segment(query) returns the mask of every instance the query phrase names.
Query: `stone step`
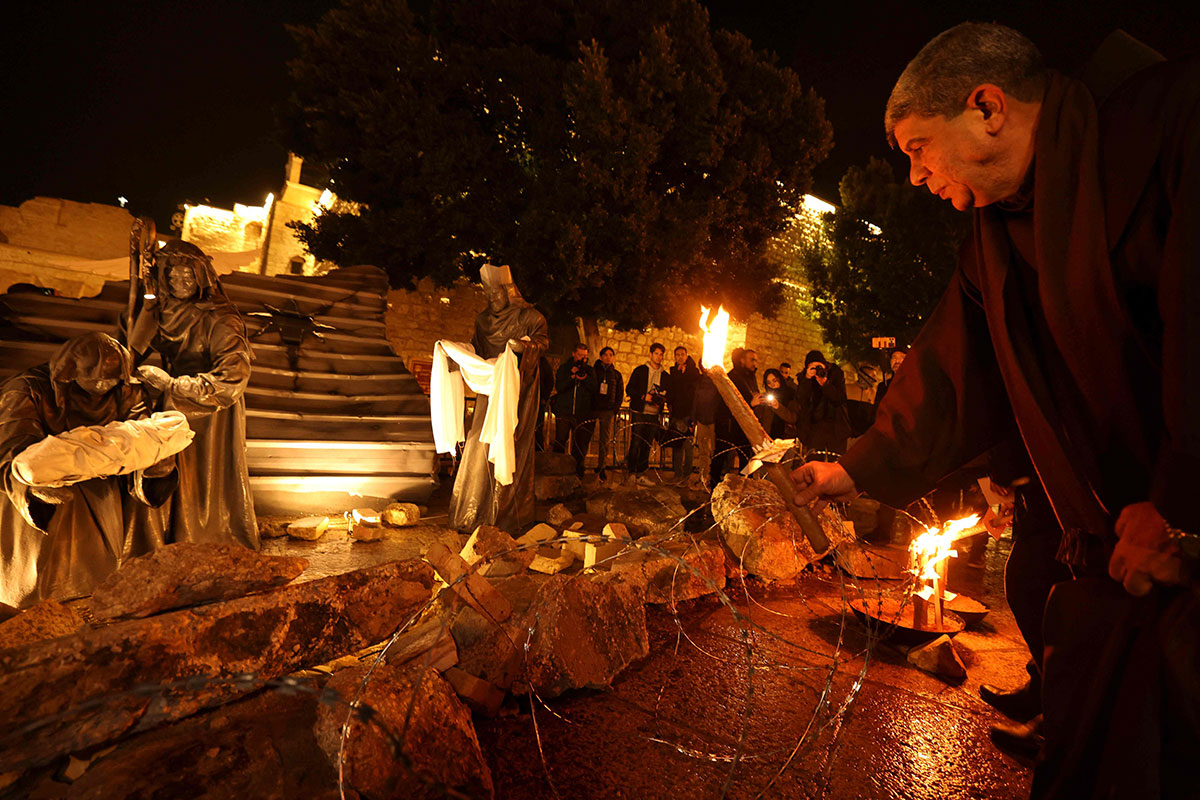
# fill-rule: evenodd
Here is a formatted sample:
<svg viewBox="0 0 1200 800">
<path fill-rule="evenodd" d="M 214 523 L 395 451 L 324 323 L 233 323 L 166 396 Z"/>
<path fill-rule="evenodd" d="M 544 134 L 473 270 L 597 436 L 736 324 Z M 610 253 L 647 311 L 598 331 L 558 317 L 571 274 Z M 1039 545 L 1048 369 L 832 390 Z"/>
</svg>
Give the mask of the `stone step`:
<svg viewBox="0 0 1200 800">
<path fill-rule="evenodd" d="M 247 460 L 251 476 L 301 476 L 328 475 L 332 468 L 342 475 L 428 475 L 435 456 L 433 445 L 403 442 L 374 442 L 250 439 L 247 443 Z"/>
<path fill-rule="evenodd" d="M 329 414 L 308 414 L 247 408 L 247 437 L 252 439 L 325 440 L 402 442 L 432 442 L 432 429 L 429 415 L 363 416 Z"/>
<path fill-rule="evenodd" d="M 350 508 L 359 507 L 384 507 L 394 501 L 425 502 L 438 483 L 430 471 L 417 475 L 387 475 L 251 476 L 250 481 L 254 497 L 256 512 L 262 515 L 339 514 Z"/>
</svg>

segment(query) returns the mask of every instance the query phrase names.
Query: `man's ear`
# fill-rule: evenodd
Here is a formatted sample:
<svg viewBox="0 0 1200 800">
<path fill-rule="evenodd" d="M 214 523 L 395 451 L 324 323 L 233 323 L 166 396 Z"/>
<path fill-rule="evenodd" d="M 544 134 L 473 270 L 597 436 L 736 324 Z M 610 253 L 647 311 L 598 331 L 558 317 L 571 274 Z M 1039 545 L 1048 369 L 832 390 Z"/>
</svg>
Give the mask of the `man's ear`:
<svg viewBox="0 0 1200 800">
<path fill-rule="evenodd" d="M 979 113 L 987 133 L 993 135 L 997 133 L 1003 125 L 1008 109 L 1008 98 L 1004 91 L 998 86 L 994 84 L 981 84 L 972 91 L 967 100 L 967 110 L 980 112 Z"/>
</svg>

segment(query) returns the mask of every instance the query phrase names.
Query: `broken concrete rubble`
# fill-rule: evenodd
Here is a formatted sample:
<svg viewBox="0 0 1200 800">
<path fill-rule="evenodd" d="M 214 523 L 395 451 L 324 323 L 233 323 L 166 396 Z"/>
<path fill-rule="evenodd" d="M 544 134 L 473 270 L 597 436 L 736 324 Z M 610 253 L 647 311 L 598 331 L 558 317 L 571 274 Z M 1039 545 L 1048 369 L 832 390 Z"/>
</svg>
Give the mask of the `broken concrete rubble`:
<svg viewBox="0 0 1200 800">
<path fill-rule="evenodd" d="M 80 614 L 73 609 L 54 600 L 47 600 L 15 616 L 0 623 L 0 650 L 19 647 L 35 642 L 74 634 L 89 627 Z"/>
<path fill-rule="evenodd" d="M 460 553 L 461 557 L 470 565 L 480 564 L 479 569 L 480 574 L 491 577 L 511 575 L 525 570 L 536 556 L 532 547 L 523 547 L 505 532 L 494 526 L 484 525 L 475 530 Z"/>
<path fill-rule="evenodd" d="M 769 481 L 728 474 L 715 489 L 712 496 L 712 513 L 735 560 L 751 574 L 767 580 L 784 581 L 793 579 L 809 564 L 824 556 L 828 552 L 816 553 L 795 519 L 786 508 L 778 491 Z M 833 548 L 854 540 L 853 528 L 839 524 L 827 511 L 817 515 Z"/>
<path fill-rule="evenodd" d="M 579 491 L 582 485 L 580 480 L 575 474 L 563 475 L 549 475 L 535 474 L 534 481 L 534 490 L 535 498 L 540 501 L 560 499 L 571 495 Z"/>
<path fill-rule="evenodd" d="M 262 555 L 242 546 L 190 543 L 176 543 L 126 562 L 96 589 L 91 601 L 92 612 L 99 618 L 144 617 L 167 610 L 237 597 L 274 588 L 291 582 L 307 568 L 308 560 L 299 557 Z"/>
<path fill-rule="evenodd" d="M 451 551 L 444 545 L 439 542 L 429 547 L 425 556 L 427 561 L 434 566 L 440 578 L 465 602 L 485 617 L 501 623 L 512 615 L 512 609 L 506 598 L 495 590 L 489 581 L 472 568 L 460 555 Z"/>
<path fill-rule="evenodd" d="M 535 462 L 534 469 L 536 475 L 557 476 L 576 475 L 576 466 L 574 458 L 569 454 L 544 450 L 535 452 Z"/>
<path fill-rule="evenodd" d="M 610 572 L 641 588 L 648 603 L 672 605 L 677 602 L 696 598 L 723 590 L 726 584 L 726 552 L 719 541 L 679 537 L 659 542 L 644 539 L 638 541 L 638 547 L 628 549 L 610 562 L 608 568 Z"/>
<path fill-rule="evenodd" d="M 308 541 L 314 541 L 322 537 L 330 525 L 330 518 L 322 516 L 308 516 L 290 523 L 287 527 L 287 535 L 292 538 Z"/>
<path fill-rule="evenodd" d="M 449 684 L 433 669 L 412 677 L 387 665 L 378 665 L 371 674 L 364 691 L 360 691 L 366 668 L 343 670 L 328 681 L 326 692 L 336 692 L 346 703 L 355 698 L 370 709 L 370 718 L 352 717 L 344 751 L 345 781 L 365 798 L 439 798 L 449 796 L 485 798 L 494 796 L 491 774 L 481 752 L 470 715 Z M 342 731 L 349 709 L 344 703 L 320 706 L 314 729 L 318 743 L 335 769 L 342 746 Z"/>
<path fill-rule="evenodd" d="M 666 487 L 626 488 L 599 491 L 587 499 L 587 513 L 601 517 L 607 522 L 618 522 L 627 526 L 631 534 L 636 537 L 655 534 L 664 535 L 676 530 L 682 530 L 682 520 L 687 514 L 678 493 Z"/>
<path fill-rule="evenodd" d="M 448 618 L 437 616 L 428 616 L 401 634 L 386 650 L 385 661 L 392 666 L 407 671 L 418 669 L 432 668 L 441 672 L 456 664 L 458 660 L 456 645 L 450 631 Z"/>
<path fill-rule="evenodd" d="M 546 513 L 546 522 L 555 525 L 562 525 L 565 521 L 571 517 L 573 512 L 563 503 L 558 503 L 548 509 Z"/>
<path fill-rule="evenodd" d="M 0 773 L 40 764 L 57 756 L 102 744 L 127 733 L 149 729 L 257 688 L 260 681 L 289 674 L 305 666 L 322 663 L 382 640 L 429 601 L 434 583 L 432 570 L 422 562 L 408 560 L 279 588 L 271 592 L 124 622 L 21 648 L 0 651 L 0 670 L 6 689 L 0 696 L 0 718 L 7 722 L 0 734 Z"/>
</svg>

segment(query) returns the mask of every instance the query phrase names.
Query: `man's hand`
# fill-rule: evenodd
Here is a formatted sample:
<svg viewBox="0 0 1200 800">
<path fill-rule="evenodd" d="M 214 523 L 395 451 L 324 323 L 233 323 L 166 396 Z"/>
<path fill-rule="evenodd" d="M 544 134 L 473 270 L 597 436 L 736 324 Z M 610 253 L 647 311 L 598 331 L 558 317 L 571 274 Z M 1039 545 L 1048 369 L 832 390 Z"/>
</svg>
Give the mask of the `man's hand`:
<svg viewBox="0 0 1200 800">
<path fill-rule="evenodd" d="M 1121 582 L 1129 593 L 1135 596 L 1143 596 L 1149 592 L 1154 582 L 1171 585 L 1183 581 L 1183 563 L 1176 544 L 1170 540 L 1163 517 L 1149 501 L 1128 505 L 1122 510 L 1115 527 L 1118 542 L 1109 563 L 1109 575 Z"/>
<path fill-rule="evenodd" d="M 857 496 L 858 490 L 853 480 L 840 464 L 815 461 L 803 465 L 794 471 L 791 476 L 797 490 L 795 501 L 797 505 L 804 506 L 815 500 L 832 501 L 848 501 Z"/>
<path fill-rule="evenodd" d="M 170 375 L 160 368 L 150 365 L 144 365 L 137 368 L 137 377 L 153 388 L 160 391 L 164 391 L 170 386 L 172 379 Z"/>
<path fill-rule="evenodd" d="M 521 353 L 524 351 L 527 341 L 519 339 L 511 339 L 507 342 L 511 347 L 514 353 Z"/>
<path fill-rule="evenodd" d="M 751 407 L 756 407 L 766 402 L 765 397 L 761 393 L 757 393 L 752 396 L 750 403 Z"/>
</svg>

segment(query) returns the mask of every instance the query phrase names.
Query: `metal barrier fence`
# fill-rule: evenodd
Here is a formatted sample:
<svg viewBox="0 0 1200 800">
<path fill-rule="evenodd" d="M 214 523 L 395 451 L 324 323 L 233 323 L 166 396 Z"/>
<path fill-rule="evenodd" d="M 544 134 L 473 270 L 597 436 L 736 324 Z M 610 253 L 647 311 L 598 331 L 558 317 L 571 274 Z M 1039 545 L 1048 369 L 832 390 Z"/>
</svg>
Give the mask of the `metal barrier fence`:
<svg viewBox="0 0 1200 800">
<path fill-rule="evenodd" d="M 630 442 L 631 420 L 629 408 L 621 408 L 615 413 L 608 450 L 606 469 L 624 469 Z M 670 469 L 670 449 L 656 441 L 651 443 L 649 467 L 656 469 Z M 589 469 L 596 469 L 598 465 L 598 449 L 599 425 L 597 421 L 591 419 L 586 424 L 595 426 L 584 465 Z M 555 443 L 556 418 L 552 411 L 546 411 L 543 420 L 544 440 L 542 444 L 546 450 L 552 450 Z M 659 424 L 665 428 L 670 425 L 670 417 L 668 413 L 659 414 Z M 570 452 L 571 439 L 569 437 L 563 452 Z"/>
</svg>

